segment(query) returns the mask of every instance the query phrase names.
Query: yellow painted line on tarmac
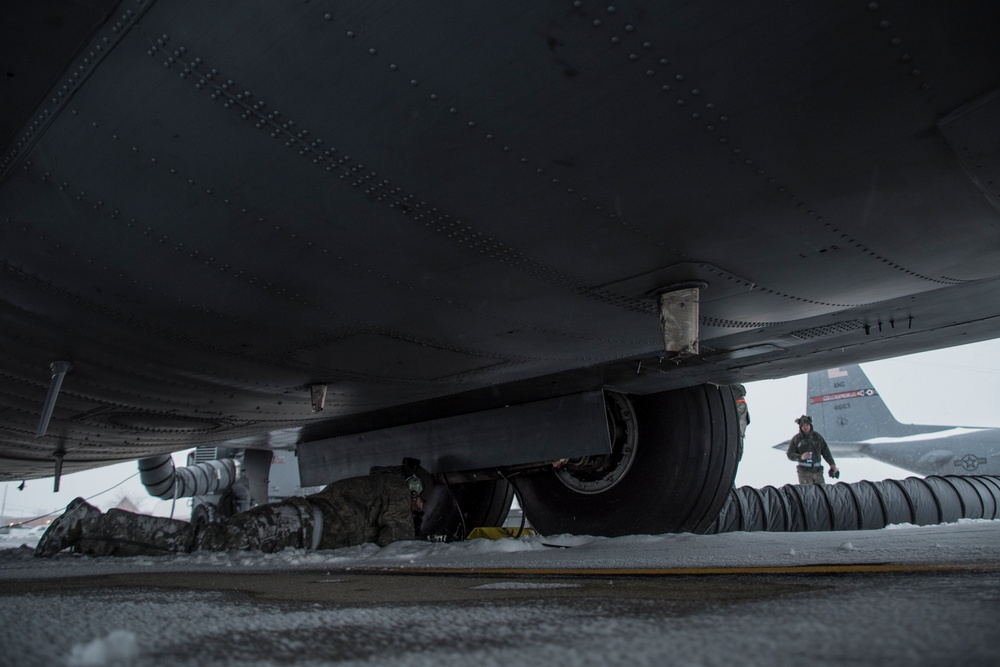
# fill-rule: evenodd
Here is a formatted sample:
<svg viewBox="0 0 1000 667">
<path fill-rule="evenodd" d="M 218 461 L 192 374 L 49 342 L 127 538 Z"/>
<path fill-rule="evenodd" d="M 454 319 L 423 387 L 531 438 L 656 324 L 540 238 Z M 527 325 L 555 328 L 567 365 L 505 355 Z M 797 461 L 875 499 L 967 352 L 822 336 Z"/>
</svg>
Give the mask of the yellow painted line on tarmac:
<svg viewBox="0 0 1000 667">
<path fill-rule="evenodd" d="M 966 572 L 1000 571 L 1000 563 L 964 564 L 903 564 L 873 563 L 869 564 L 830 564 L 787 566 L 675 568 L 475 568 L 419 567 L 387 568 L 371 567 L 351 567 L 349 572 L 361 574 L 446 575 L 490 576 L 633 577 L 786 574 L 850 574 L 873 573 Z"/>
</svg>

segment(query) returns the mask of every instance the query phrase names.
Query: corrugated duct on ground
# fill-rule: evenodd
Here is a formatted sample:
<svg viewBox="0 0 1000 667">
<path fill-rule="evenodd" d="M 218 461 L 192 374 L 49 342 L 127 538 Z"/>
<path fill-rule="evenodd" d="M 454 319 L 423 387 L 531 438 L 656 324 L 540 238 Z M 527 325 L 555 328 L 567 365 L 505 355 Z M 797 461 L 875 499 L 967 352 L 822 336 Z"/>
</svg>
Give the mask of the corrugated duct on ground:
<svg viewBox="0 0 1000 667">
<path fill-rule="evenodd" d="M 785 532 L 877 529 L 893 524 L 927 525 L 954 522 L 961 518 L 980 519 L 1000 519 L 1000 476 L 930 476 L 925 478 L 910 477 L 905 479 L 876 482 L 839 483 L 830 485 L 786 485 L 780 488 L 769 486 L 759 489 L 748 487 L 733 489 L 715 522 L 705 532 L 709 534 L 739 531 L 764 531 Z"/>
</svg>

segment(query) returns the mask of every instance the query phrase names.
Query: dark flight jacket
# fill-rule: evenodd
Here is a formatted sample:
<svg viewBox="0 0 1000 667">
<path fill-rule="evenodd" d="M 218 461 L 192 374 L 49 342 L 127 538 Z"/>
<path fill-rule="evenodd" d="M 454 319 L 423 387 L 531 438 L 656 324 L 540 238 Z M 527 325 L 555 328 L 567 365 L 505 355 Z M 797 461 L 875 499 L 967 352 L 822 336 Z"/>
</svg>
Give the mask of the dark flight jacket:
<svg viewBox="0 0 1000 667">
<path fill-rule="evenodd" d="M 821 468 L 821 458 L 826 460 L 832 468 L 836 465 L 831 452 L 824 438 L 816 430 L 811 430 L 808 434 L 800 432 L 793 437 L 786 452 L 788 458 L 803 467 Z M 812 466 L 801 460 L 801 455 L 806 452 L 812 452 Z"/>
</svg>

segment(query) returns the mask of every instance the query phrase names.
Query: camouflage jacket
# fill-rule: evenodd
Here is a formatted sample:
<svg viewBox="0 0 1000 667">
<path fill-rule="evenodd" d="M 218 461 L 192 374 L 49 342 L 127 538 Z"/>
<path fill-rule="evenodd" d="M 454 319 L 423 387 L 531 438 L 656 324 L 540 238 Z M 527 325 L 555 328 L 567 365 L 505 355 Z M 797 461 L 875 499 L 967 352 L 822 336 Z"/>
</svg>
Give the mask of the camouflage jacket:
<svg viewBox="0 0 1000 667">
<path fill-rule="evenodd" d="M 320 510 L 323 520 L 322 534 L 318 545 L 318 549 L 331 549 L 373 542 L 381 546 L 397 541 L 415 539 L 414 518 L 411 508 L 411 495 L 400 467 L 378 468 L 367 476 L 344 479 L 331 483 L 318 493 L 308 496 L 307 500 Z"/>
<path fill-rule="evenodd" d="M 821 457 L 827 461 L 830 466 L 835 466 L 834 458 L 824 438 L 813 429 L 808 434 L 801 431 L 793 437 L 787 450 L 787 457 L 800 465 L 806 465 L 806 462 L 801 459 L 801 455 L 805 452 L 812 452 L 812 462 L 815 467 L 821 466 Z"/>
</svg>

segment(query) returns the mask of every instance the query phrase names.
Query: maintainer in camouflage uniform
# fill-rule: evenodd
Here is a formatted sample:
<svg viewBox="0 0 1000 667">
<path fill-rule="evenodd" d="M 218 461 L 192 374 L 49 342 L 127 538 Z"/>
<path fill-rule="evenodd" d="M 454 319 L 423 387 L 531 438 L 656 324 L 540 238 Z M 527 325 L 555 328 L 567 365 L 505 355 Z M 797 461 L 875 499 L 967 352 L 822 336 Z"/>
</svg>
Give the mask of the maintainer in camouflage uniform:
<svg viewBox="0 0 1000 667">
<path fill-rule="evenodd" d="M 423 508 L 423 497 L 434 484 L 429 473 L 413 464 L 399 467 L 374 468 L 369 476 L 346 479 L 332 483 L 316 494 L 259 506 L 235 515 L 224 521 L 199 528 L 186 521 L 137 514 L 113 508 L 106 513 L 78 498 L 70 503 L 65 513 L 52 523 L 37 545 L 34 555 L 46 558 L 72 546 L 76 552 L 92 555 L 137 556 L 199 551 L 257 550 L 271 553 L 287 548 L 330 549 L 373 542 L 383 546 L 396 541 L 416 538 L 415 520 Z"/>
<path fill-rule="evenodd" d="M 746 397 L 746 390 L 743 384 L 732 385 L 732 389 L 736 404 L 738 416 L 739 440 L 737 455 L 737 460 L 741 461 L 744 451 L 744 444 L 746 428 L 750 422 L 750 417 Z"/>
<path fill-rule="evenodd" d="M 787 457 L 791 460 L 797 462 L 797 471 L 799 484 L 824 484 L 823 471 L 821 457 L 830 464 L 830 476 L 837 476 L 838 471 L 828 445 L 823 437 L 817 432 L 812 429 L 812 421 L 809 416 L 804 415 L 794 421 L 799 424 L 799 432 L 791 439 L 787 452 Z"/>
</svg>

